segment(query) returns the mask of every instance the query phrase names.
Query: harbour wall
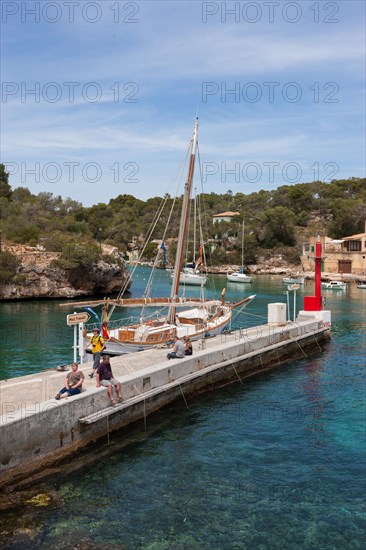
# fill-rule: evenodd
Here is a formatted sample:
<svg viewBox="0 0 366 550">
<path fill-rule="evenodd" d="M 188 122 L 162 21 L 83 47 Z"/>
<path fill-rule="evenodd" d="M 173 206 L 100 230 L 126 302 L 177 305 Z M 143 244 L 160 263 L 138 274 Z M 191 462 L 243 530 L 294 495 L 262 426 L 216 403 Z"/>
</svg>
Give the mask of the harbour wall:
<svg viewBox="0 0 366 550">
<path fill-rule="evenodd" d="M 282 326 L 263 325 L 202 341 L 193 356 L 168 361 L 166 357 L 167 350 L 160 349 L 137 353 L 113 359 L 112 364 L 115 376 L 120 380 L 124 401 L 116 406 L 110 406 L 106 389 L 91 387 L 77 396 L 58 401 L 51 400 L 27 402 L 24 392 L 27 385 L 15 395 L 1 390 L 2 410 L 0 430 L 0 486 L 16 484 L 28 476 L 45 473 L 47 468 L 76 453 L 93 441 L 101 439 L 102 443 L 107 441 L 111 432 L 125 427 L 140 420 L 143 430 L 148 416 L 176 400 L 185 401 L 190 397 L 233 382 L 242 383 L 246 377 L 280 366 L 287 360 L 307 356 L 309 352 L 322 350 L 321 343 L 329 338 L 329 323 L 310 317 Z M 39 384 L 43 374 L 34 375 L 35 384 Z M 52 384 L 52 377 L 48 375 L 48 385 Z"/>
</svg>

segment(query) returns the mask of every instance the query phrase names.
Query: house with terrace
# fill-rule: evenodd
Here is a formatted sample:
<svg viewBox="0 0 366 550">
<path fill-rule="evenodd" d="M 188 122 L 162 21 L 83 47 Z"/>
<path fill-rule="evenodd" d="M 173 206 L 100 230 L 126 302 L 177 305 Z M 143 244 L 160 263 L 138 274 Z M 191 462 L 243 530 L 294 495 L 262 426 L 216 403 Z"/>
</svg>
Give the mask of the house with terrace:
<svg viewBox="0 0 366 550">
<path fill-rule="evenodd" d="M 327 273 L 338 274 L 366 275 L 366 221 L 365 223 L 365 232 L 349 236 L 346 236 L 341 239 L 335 240 L 325 236 L 320 237 L 323 252 L 322 271 Z M 304 245 L 301 258 L 302 266 L 305 271 L 313 270 L 313 260 L 317 238 L 313 236 L 308 243 Z"/>
</svg>

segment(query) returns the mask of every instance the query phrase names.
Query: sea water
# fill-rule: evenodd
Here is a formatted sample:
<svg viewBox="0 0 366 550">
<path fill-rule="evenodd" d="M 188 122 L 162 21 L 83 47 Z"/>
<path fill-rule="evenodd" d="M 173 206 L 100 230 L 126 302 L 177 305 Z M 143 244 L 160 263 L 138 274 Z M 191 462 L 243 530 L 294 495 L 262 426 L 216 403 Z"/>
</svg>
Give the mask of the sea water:
<svg viewBox="0 0 366 550">
<path fill-rule="evenodd" d="M 110 438 L 65 465 L 59 475 L 34 487 L 34 494 L 50 493 L 51 506 L 37 508 L 29 504 L 16 511 L 3 514 L 0 523 L 1 548 L 102 548 L 163 550 L 168 549 L 364 549 L 365 497 L 365 291 L 350 287 L 345 291 L 326 291 L 327 306 L 332 310 L 332 339 L 322 350 L 309 357 L 287 363 L 275 370 L 193 399 L 166 408 L 147 420 L 146 431 L 142 421 L 131 430 L 110 434 Z M 1 315 L 8 327 L 23 323 L 27 328 L 27 347 L 22 339 L 2 340 L 2 378 L 23 374 L 50 367 L 50 360 L 67 361 L 72 350 L 72 329 L 61 330 L 66 315 L 54 302 L 1 303 Z M 253 284 L 228 289 L 226 298 L 235 300 L 244 295 L 258 294 L 242 320 L 242 325 L 264 323 L 268 301 L 287 301 L 280 277 L 258 277 Z M 44 346 L 36 331 L 53 323 L 60 327 L 56 340 Z M 310 281 L 297 296 L 298 308 L 302 308 L 302 295 L 314 291 Z M 226 284 L 224 278 L 216 277 L 215 285 Z M 36 328 L 32 336 L 29 323 Z"/>
</svg>

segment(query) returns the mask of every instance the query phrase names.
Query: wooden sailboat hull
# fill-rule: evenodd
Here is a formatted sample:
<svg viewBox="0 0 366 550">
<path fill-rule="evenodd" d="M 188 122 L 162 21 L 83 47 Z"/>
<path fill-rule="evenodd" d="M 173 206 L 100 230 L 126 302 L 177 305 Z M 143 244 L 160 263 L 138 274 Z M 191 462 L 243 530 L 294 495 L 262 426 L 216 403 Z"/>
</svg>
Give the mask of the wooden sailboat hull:
<svg viewBox="0 0 366 550">
<path fill-rule="evenodd" d="M 176 335 L 180 338 L 187 336 L 193 341 L 203 338 L 216 336 L 230 327 L 232 312 L 231 308 L 226 307 L 221 316 L 212 320 L 198 322 L 192 319 L 191 324 L 188 319 L 176 325 L 170 324 L 163 324 L 159 327 L 147 323 L 140 325 L 124 327 L 110 331 L 110 338 L 107 342 L 105 353 L 112 355 L 118 355 L 151 349 L 168 345 Z M 88 334 L 86 340 L 87 341 L 91 334 Z"/>
<path fill-rule="evenodd" d="M 147 321 L 143 324 L 139 324 L 124 326 L 110 331 L 110 338 L 107 342 L 105 353 L 112 355 L 120 355 L 139 351 L 150 350 L 157 347 L 167 346 L 175 336 L 182 338 L 187 335 L 192 341 L 215 336 L 230 328 L 232 316 L 233 307 L 240 306 L 243 310 L 256 296 L 251 296 L 235 304 L 231 304 L 223 305 L 218 302 L 213 302 L 210 308 L 196 308 L 185 310 L 177 314 L 176 323 L 171 325 L 164 320 Z M 86 342 L 87 342 L 92 333 L 86 336 Z"/>
</svg>

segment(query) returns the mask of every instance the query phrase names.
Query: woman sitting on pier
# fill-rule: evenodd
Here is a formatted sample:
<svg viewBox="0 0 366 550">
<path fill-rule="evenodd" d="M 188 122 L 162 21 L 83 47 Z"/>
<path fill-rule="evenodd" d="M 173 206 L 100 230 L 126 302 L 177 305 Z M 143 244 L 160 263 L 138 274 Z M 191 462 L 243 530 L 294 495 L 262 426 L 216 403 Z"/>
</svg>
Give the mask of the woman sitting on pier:
<svg viewBox="0 0 366 550">
<path fill-rule="evenodd" d="M 73 362 L 72 367 L 72 371 L 67 374 L 65 381 L 65 386 L 59 391 L 55 397 L 56 401 L 57 400 L 82 393 L 81 392 L 82 386 L 84 379 L 84 374 L 78 370 L 78 364 Z"/>
<path fill-rule="evenodd" d="M 184 337 L 185 351 L 185 355 L 192 355 L 193 352 L 192 343 L 189 337 L 187 336 Z"/>
</svg>

